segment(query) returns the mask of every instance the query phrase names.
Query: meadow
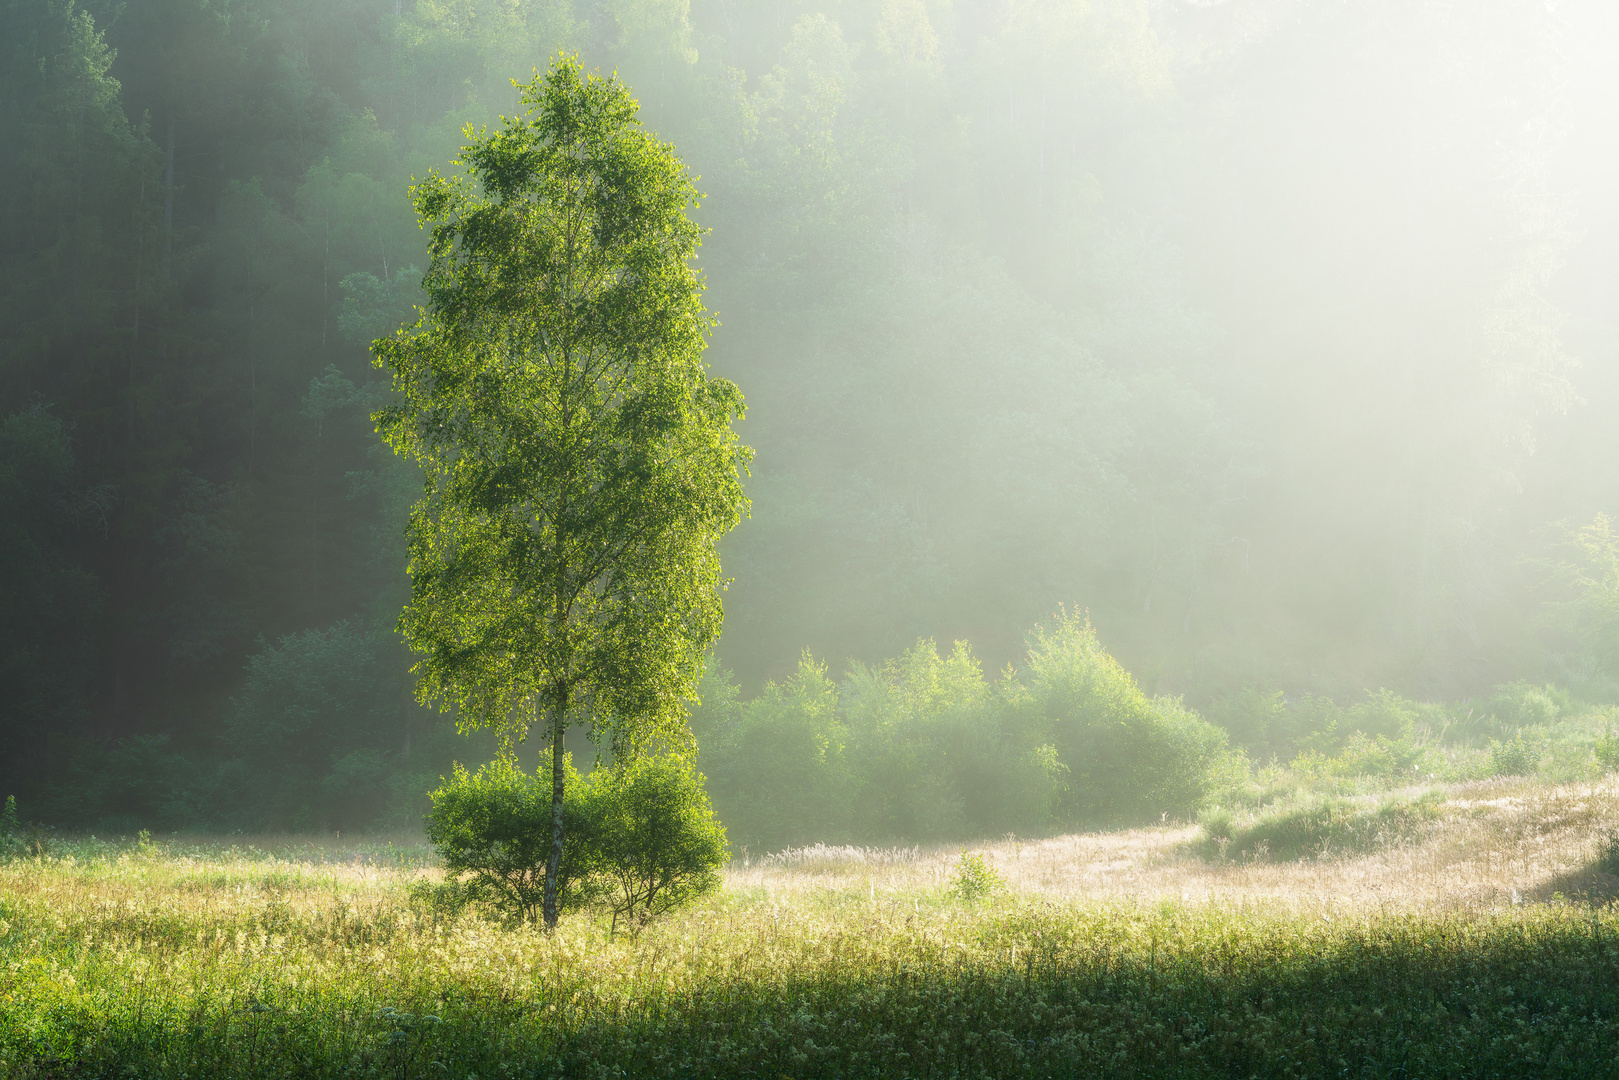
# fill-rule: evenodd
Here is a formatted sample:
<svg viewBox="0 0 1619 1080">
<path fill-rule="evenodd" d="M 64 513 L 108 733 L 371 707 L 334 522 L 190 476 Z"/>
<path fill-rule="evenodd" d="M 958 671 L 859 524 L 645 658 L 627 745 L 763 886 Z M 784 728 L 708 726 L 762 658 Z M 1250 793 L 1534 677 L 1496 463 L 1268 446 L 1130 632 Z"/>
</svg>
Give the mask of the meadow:
<svg viewBox="0 0 1619 1080">
<path fill-rule="evenodd" d="M 719 893 L 630 937 L 576 915 L 551 934 L 441 902 L 432 852 L 416 838 L 214 837 L 43 840 L 44 851 L 0 865 L 0 1074 L 9 1077 L 503 1076 L 856 1077 L 872 1076 L 1409 1077 L 1619 1076 L 1619 926 L 1612 911 L 1619 851 L 1607 831 L 1619 818 L 1619 782 L 1558 785 L 1496 780 L 1348 797 L 1318 823 L 1318 849 L 1285 859 L 1242 838 L 1299 826 L 1302 803 L 1254 809 L 1229 821 L 1224 845 L 1194 824 L 934 848 L 807 847 L 732 863 Z"/>
</svg>

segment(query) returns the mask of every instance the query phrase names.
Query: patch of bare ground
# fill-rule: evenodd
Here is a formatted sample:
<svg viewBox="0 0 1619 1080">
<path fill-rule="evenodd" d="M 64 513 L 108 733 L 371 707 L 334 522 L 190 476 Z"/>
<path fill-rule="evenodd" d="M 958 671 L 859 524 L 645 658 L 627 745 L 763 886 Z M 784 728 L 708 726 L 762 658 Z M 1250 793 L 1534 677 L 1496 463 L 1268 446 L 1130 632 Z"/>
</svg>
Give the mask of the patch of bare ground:
<svg viewBox="0 0 1619 1080">
<path fill-rule="evenodd" d="M 1619 882 L 1603 859 L 1610 835 L 1619 830 L 1619 777 L 1547 788 L 1522 780 L 1477 781 L 1440 787 L 1446 796 L 1438 814 L 1414 833 L 1393 838 L 1359 851 L 1325 850 L 1294 860 L 1204 858 L 1191 850 L 1200 828 L 1183 825 L 1076 834 L 1040 839 L 1009 838 L 970 845 L 1019 892 L 1068 899 L 1242 903 L 1260 901 L 1323 911 L 1390 907 L 1454 910 L 1540 902 L 1611 903 L 1619 894 Z M 958 844 L 929 847 L 869 848 L 814 846 L 732 865 L 726 874 L 729 888 L 784 894 L 863 892 L 875 897 L 947 886 L 964 848 Z M 1404 795 L 1414 798 L 1432 787 L 1350 800 L 1368 806 Z"/>
</svg>

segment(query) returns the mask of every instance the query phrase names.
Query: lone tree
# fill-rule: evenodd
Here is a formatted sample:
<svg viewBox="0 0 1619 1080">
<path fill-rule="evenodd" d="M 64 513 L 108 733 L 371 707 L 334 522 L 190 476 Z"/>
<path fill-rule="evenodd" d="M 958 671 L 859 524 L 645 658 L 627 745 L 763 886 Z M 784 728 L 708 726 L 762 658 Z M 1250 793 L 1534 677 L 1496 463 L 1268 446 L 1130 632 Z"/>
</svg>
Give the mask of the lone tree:
<svg viewBox="0 0 1619 1080">
<path fill-rule="evenodd" d="M 446 178 L 433 171 L 411 193 L 431 237 L 426 310 L 415 326 L 373 344 L 378 364 L 391 370 L 398 401 L 374 414 L 379 432 L 393 449 L 421 463 L 427 480 L 407 526 L 412 594 L 398 625 L 416 653 L 419 699 L 456 713 L 462 729 L 494 727 L 508 747 L 539 723 L 552 752 L 552 833 L 543 900 L 544 922 L 554 927 L 563 839 L 564 731 L 577 722 L 625 756 L 649 736 L 677 731 L 700 674 L 702 653 L 720 631 L 722 582 L 716 545 L 748 509 L 740 480 L 751 454 L 732 430 L 744 402 L 734 383 L 709 376 L 701 355 L 713 322 L 701 302 L 702 281 L 692 266 L 701 232 L 686 214 L 699 197 L 674 149 L 641 130 L 635 100 L 618 80 L 583 74 L 577 59 L 563 57 L 521 90 L 526 113 L 472 138 L 457 162 L 466 175 Z"/>
</svg>

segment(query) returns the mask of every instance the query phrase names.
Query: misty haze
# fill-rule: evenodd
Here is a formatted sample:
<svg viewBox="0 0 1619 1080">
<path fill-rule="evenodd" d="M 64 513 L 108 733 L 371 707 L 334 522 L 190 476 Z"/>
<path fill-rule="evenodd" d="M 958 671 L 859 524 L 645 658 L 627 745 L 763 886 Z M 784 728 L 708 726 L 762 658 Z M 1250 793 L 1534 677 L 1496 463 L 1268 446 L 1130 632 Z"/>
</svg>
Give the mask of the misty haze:
<svg viewBox="0 0 1619 1080">
<path fill-rule="evenodd" d="M 92 1075 L 1146 1076 L 1619 1076 L 1619 331 L 1619 6 L 1587 0 L 0 0 L 0 1079 Z"/>
</svg>

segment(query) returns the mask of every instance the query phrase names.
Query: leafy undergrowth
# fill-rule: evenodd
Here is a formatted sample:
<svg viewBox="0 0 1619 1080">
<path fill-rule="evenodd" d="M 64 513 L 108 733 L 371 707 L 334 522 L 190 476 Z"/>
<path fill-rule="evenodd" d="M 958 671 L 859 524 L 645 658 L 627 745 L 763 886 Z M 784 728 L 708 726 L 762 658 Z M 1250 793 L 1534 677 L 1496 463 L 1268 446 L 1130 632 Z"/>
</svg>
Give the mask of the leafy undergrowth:
<svg viewBox="0 0 1619 1080">
<path fill-rule="evenodd" d="M 790 1077 L 1067 1076 L 1170 1077 L 1619 1076 L 1619 926 L 1606 911 L 1550 903 L 1476 910 L 1328 909 L 1279 904 L 1057 901 L 1007 893 L 971 905 L 952 898 L 947 887 L 884 893 L 868 888 L 789 895 L 736 888 L 627 942 L 586 921 L 566 922 L 555 935 L 435 911 L 410 901 L 409 884 L 424 873 L 402 857 L 391 863 L 308 861 L 250 851 L 172 853 L 150 848 L 14 862 L 0 871 L 0 1073 L 9 1077 L 504 1076 Z"/>
<path fill-rule="evenodd" d="M 1318 857 L 1347 852 L 1363 852 L 1385 844 L 1412 838 L 1439 819 L 1445 798 L 1444 792 L 1430 791 L 1413 798 L 1386 797 L 1374 802 L 1336 797 L 1311 797 L 1240 816 L 1216 809 L 1202 815 L 1203 833 L 1193 847 L 1199 854 L 1224 858 L 1292 860 L 1308 856 Z"/>
</svg>

